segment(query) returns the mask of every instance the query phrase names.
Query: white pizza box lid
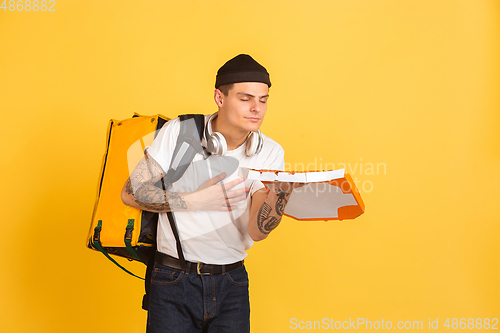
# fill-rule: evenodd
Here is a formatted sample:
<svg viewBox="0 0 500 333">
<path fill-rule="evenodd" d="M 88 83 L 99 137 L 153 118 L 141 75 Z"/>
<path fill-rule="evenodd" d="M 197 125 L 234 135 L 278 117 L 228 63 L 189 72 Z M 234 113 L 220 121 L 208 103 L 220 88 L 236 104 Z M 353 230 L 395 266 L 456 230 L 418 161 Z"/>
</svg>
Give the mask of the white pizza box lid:
<svg viewBox="0 0 500 333">
<path fill-rule="evenodd" d="M 324 220 L 334 220 L 353 219 L 364 213 L 364 204 L 354 182 L 349 174 L 345 173 L 345 169 L 321 171 L 297 172 L 291 171 L 269 170 L 258 170 L 246 168 L 240 168 L 241 176 L 251 180 L 262 181 L 268 188 L 274 182 L 295 182 L 306 183 L 304 186 L 294 189 L 284 210 L 284 214 L 298 220 L 307 220 L 311 221 Z"/>
</svg>

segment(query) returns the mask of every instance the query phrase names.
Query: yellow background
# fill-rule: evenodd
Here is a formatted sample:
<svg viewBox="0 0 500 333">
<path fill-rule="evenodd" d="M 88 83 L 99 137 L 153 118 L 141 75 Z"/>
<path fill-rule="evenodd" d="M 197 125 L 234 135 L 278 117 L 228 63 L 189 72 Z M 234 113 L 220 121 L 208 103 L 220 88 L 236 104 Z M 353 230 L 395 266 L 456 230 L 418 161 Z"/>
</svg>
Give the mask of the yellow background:
<svg viewBox="0 0 500 333">
<path fill-rule="evenodd" d="M 252 247 L 247 263 L 251 282 L 252 332 L 291 332 L 290 318 L 298 321 L 366 319 L 373 321 L 422 321 L 427 331 L 428 319 L 465 318 L 500 318 L 499 222 L 500 108 L 500 1 L 460 0 L 201 1 L 56 1 L 54 12 L 0 11 L 1 202 L 2 206 L 0 296 L 0 328 L 2 332 L 144 332 L 146 312 L 141 309 L 143 282 L 122 272 L 102 255 L 85 247 L 96 191 L 108 120 L 129 118 L 135 112 L 173 117 L 185 113 L 210 113 L 216 110 L 212 97 L 216 70 L 227 60 L 240 53 L 248 53 L 268 68 L 273 85 L 263 132 L 278 141 L 286 150 L 286 162 L 293 167 L 307 166 L 320 168 L 327 163 L 350 165 L 366 205 L 366 213 L 353 221 L 300 222 L 286 218 L 268 239 Z M 139 274 L 144 269 L 138 264 L 130 265 Z M 369 164 L 386 166 L 370 171 Z"/>
</svg>

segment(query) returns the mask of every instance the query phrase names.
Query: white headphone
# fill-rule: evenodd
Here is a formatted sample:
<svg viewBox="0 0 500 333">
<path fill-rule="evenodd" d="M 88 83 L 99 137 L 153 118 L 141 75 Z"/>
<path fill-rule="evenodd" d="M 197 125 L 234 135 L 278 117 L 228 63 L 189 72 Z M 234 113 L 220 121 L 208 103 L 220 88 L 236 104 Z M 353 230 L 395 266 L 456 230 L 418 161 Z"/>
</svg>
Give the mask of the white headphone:
<svg viewBox="0 0 500 333">
<path fill-rule="evenodd" d="M 217 132 L 212 132 L 212 128 L 211 124 L 212 120 L 217 117 L 217 112 L 210 116 L 205 127 L 205 138 L 207 142 L 207 146 L 206 148 L 208 153 L 223 156 L 227 151 L 227 145 L 226 141 L 224 137 L 221 133 Z M 248 157 L 252 156 L 259 153 L 262 149 L 264 139 L 259 129 L 257 132 L 250 132 L 250 133 L 246 140 L 246 147 L 245 152 Z"/>
</svg>

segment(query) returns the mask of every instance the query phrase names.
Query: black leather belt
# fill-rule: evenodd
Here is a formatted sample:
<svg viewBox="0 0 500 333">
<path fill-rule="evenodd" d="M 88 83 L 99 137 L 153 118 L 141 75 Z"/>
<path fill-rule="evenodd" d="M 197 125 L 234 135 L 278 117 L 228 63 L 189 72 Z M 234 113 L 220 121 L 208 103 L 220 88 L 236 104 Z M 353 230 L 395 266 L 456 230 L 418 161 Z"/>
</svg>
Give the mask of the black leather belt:
<svg viewBox="0 0 500 333">
<path fill-rule="evenodd" d="M 186 261 L 187 267 L 190 272 L 194 272 L 201 275 L 210 275 L 221 274 L 225 271 L 226 272 L 233 270 L 243 265 L 243 260 L 238 262 L 226 265 L 216 265 L 201 263 L 197 263 Z M 177 269 L 183 270 L 180 260 L 163 253 L 157 251 L 155 257 L 155 262 L 172 268 Z"/>
</svg>

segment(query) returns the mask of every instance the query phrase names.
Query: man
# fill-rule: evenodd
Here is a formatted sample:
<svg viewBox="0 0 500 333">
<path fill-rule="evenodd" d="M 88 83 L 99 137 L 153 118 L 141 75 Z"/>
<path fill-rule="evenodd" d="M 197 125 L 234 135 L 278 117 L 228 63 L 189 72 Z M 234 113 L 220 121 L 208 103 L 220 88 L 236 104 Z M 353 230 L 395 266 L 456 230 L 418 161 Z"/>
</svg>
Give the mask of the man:
<svg viewBox="0 0 500 333">
<path fill-rule="evenodd" d="M 259 169 L 284 169 L 284 151 L 278 143 L 260 133 L 259 129 L 266 113 L 271 83 L 267 70 L 248 55 L 240 54 L 223 65 L 217 73 L 214 96 L 218 109 L 217 114 L 205 116 L 207 129 L 202 144 L 213 154 L 206 159 L 202 154 L 197 154 L 181 179 L 165 189 L 155 186 L 169 168 L 180 127 L 180 119 L 174 119 L 165 125 L 127 181 L 122 191 L 122 199 L 125 204 L 144 210 L 160 213 L 157 238 L 158 253 L 152 274 L 148 318 L 148 332 L 249 332 L 249 315 L 248 278 L 243 261 L 253 242 L 265 239 L 279 224 L 286 204 L 293 188 L 291 183 L 274 184 L 271 191 L 267 190 L 261 182 L 246 180 L 238 176 L 238 166 Z M 181 266 L 175 240 L 166 212 L 174 212 L 186 266 Z"/>
</svg>

